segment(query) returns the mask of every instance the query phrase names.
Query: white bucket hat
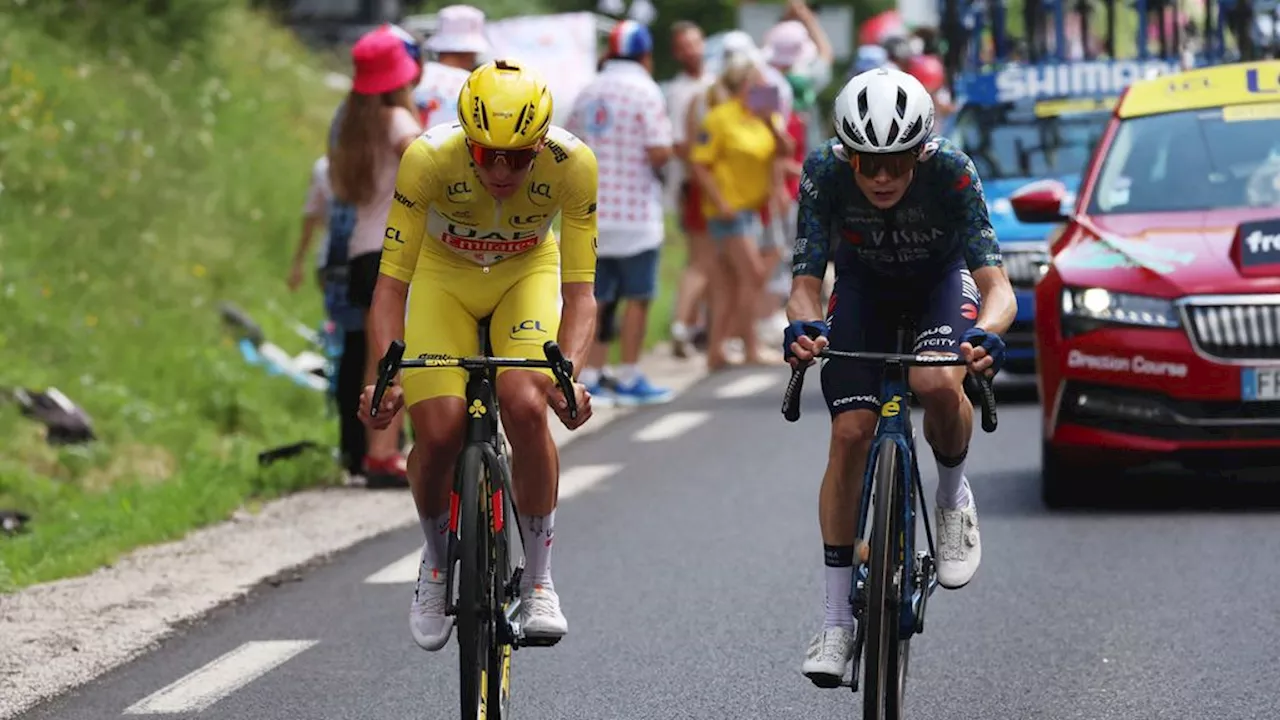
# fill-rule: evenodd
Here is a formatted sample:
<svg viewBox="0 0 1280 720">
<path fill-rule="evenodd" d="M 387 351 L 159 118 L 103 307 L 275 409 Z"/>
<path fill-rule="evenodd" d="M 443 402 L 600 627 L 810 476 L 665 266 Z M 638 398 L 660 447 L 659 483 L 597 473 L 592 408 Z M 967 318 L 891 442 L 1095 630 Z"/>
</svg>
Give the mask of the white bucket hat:
<svg viewBox="0 0 1280 720">
<path fill-rule="evenodd" d="M 437 12 L 437 30 L 423 45 L 427 50 L 436 53 L 456 52 L 461 53 L 484 53 L 490 49 L 490 45 L 484 33 L 485 15 L 480 9 L 466 5 L 452 5 L 443 8 Z"/>
<path fill-rule="evenodd" d="M 800 21 L 790 20 L 777 24 L 766 34 L 765 41 L 764 54 L 768 62 L 777 67 L 790 67 L 801 63 L 816 54 L 816 47 L 809 35 L 807 28 Z"/>
</svg>

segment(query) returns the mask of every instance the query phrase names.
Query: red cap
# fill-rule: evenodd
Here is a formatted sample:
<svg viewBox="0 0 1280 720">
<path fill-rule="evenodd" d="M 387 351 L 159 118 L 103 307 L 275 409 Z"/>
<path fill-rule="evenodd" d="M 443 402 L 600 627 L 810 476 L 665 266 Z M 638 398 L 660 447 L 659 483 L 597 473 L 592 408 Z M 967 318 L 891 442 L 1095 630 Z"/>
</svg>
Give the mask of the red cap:
<svg viewBox="0 0 1280 720">
<path fill-rule="evenodd" d="M 942 62 L 934 55 L 918 55 L 910 58 L 907 62 L 906 71 L 918 79 L 929 92 L 935 92 L 942 87 L 945 81 L 945 72 Z"/>
<path fill-rule="evenodd" d="M 387 28 L 383 27 L 363 35 L 354 45 L 351 54 L 356 69 L 352 87 L 355 92 L 360 94 L 377 95 L 393 91 L 410 83 L 420 72 L 420 66 L 408 53 L 401 38 Z"/>
</svg>

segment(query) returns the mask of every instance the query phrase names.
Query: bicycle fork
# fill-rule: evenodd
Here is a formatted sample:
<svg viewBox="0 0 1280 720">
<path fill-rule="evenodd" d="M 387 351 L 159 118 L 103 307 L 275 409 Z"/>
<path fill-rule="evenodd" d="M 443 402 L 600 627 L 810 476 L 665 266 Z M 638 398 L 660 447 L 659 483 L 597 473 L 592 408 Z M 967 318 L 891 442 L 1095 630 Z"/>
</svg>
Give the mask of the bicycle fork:
<svg viewBox="0 0 1280 720">
<path fill-rule="evenodd" d="M 915 431 L 913 426 L 910 442 L 910 485 L 913 489 L 914 501 L 910 505 L 917 505 L 925 527 L 927 550 L 915 551 L 911 571 L 911 622 L 903 634 L 907 637 L 923 632 L 925 614 L 929 597 L 937 587 L 934 540 L 915 449 Z M 867 609 L 866 584 L 870 568 L 859 559 L 856 567 L 851 599 L 855 621 L 855 640 L 850 680 L 842 684 L 857 692 L 859 687 L 866 629 L 864 620 Z M 868 472 L 866 477 L 860 515 L 860 538 L 864 533 L 872 494 L 873 472 L 878 453 L 878 444 L 873 444 L 867 463 Z M 896 592 L 892 595 L 894 610 L 902 607 L 901 573 L 895 573 Z M 903 527 L 915 531 L 914 513 L 908 511 Z M 903 536 L 900 547 L 902 551 L 913 545 L 914 535 L 909 539 Z"/>
</svg>

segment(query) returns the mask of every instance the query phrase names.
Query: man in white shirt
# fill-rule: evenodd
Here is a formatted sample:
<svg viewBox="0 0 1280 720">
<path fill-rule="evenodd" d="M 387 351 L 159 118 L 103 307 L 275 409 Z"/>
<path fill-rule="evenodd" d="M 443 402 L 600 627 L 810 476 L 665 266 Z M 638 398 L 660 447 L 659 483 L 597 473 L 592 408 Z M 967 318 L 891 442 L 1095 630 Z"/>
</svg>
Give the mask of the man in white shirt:
<svg viewBox="0 0 1280 720">
<path fill-rule="evenodd" d="M 453 5 L 442 8 L 437 14 L 437 30 L 424 44 L 425 49 L 436 54 L 436 60 L 425 63 L 422 79 L 414 92 L 415 103 L 423 109 L 423 129 L 429 129 L 435 125 L 454 122 L 457 114 L 457 100 L 463 84 L 477 64 L 478 55 L 489 51 L 490 45 L 484 33 L 485 14 L 477 8 L 466 5 Z"/>
<path fill-rule="evenodd" d="M 580 379 L 596 400 L 607 397 L 623 404 L 665 402 L 673 395 L 668 389 L 653 387 L 637 367 L 647 323 L 648 306 L 656 291 L 659 249 L 664 239 L 661 170 L 671 156 L 672 129 L 662 92 L 652 77 L 652 36 L 647 28 L 633 20 L 623 20 L 610 33 L 608 54 L 599 74 L 576 98 L 566 127 L 592 147 L 598 162 L 598 242 L 595 290 L 597 300 L 605 307 L 616 301 L 625 301 L 620 338 L 622 364 L 615 373 L 616 384 L 607 394 L 600 386 L 601 373 L 613 335 L 612 313 L 606 313 Z"/>
<path fill-rule="evenodd" d="M 706 295 L 710 265 L 715 259 L 715 251 L 710 242 L 701 206 L 701 194 L 688 165 L 690 145 L 686 119 L 694 99 L 705 94 L 716 78 L 704 68 L 704 35 L 697 25 L 688 21 L 677 21 L 671 27 L 673 55 L 683 69 L 665 85 L 668 114 L 673 126 L 673 149 L 679 161 L 668 165 L 667 184 L 667 207 L 676 214 L 687 243 L 686 265 L 678 288 L 671 329 L 674 355 L 683 358 L 692 354 L 694 328 L 698 326 L 700 310 Z"/>
</svg>

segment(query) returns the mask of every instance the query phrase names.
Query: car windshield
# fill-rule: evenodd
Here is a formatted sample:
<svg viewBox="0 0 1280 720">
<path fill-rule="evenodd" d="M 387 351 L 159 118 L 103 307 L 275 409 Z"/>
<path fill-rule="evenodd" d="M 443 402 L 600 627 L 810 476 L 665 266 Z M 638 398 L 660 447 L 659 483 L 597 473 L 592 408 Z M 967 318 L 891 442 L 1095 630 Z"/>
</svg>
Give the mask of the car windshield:
<svg viewBox="0 0 1280 720">
<path fill-rule="evenodd" d="M 1070 110 L 1063 105 L 1072 101 L 1006 102 L 990 106 L 967 105 L 958 114 L 951 137 L 973 160 L 980 176 L 986 181 L 1010 178 L 1015 179 L 1079 174 L 1083 171 L 1109 118 L 1109 111 L 1102 109 L 1084 112 L 1066 112 L 1050 114 L 1056 110 Z"/>
<path fill-rule="evenodd" d="M 1280 102 L 1180 112 L 1131 118 L 1121 124 L 1110 147 L 1090 202 L 1090 214 L 1142 213 L 1272 206 L 1280 205 Z"/>
</svg>

